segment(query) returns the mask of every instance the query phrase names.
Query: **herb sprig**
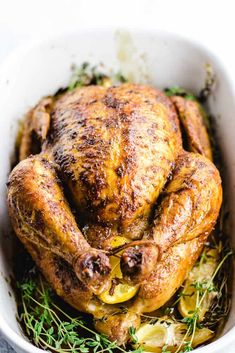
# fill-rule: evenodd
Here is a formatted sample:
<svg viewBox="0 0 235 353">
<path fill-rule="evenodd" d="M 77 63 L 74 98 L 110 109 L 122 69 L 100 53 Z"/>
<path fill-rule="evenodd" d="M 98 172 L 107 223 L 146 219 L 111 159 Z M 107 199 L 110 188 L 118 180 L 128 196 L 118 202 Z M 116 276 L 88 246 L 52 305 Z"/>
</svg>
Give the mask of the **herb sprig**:
<svg viewBox="0 0 235 353">
<path fill-rule="evenodd" d="M 38 280 L 29 279 L 18 285 L 21 293 L 22 311 L 20 319 L 24 324 L 26 332 L 37 347 L 47 350 L 60 353 L 87 353 L 91 351 L 95 353 L 101 353 L 106 352 L 111 353 L 115 350 L 121 352 L 127 352 L 127 350 L 110 341 L 105 335 L 99 334 L 86 325 L 82 317 L 73 318 L 58 305 L 56 304 L 53 292 L 45 283 L 40 274 Z M 141 348 L 129 352 L 136 353 L 142 353 Z M 82 336 L 80 334 L 81 330 L 86 333 Z"/>
<path fill-rule="evenodd" d="M 187 325 L 187 330 L 183 339 L 180 344 L 175 353 L 181 353 L 188 352 L 194 349 L 192 345 L 195 335 L 196 329 L 204 326 L 199 322 L 199 312 L 202 304 L 207 294 L 214 290 L 214 280 L 220 270 L 227 259 L 233 254 L 231 250 L 230 252 L 226 253 L 218 264 L 210 279 L 206 282 L 200 283 L 202 282 L 196 282 L 194 287 L 196 292 L 196 302 L 195 309 L 190 313 L 190 317 L 184 317 L 181 321 Z M 189 341 L 186 340 L 189 339 Z"/>
<path fill-rule="evenodd" d="M 103 65 L 102 64 L 95 66 L 91 66 L 89 63 L 85 62 L 82 65 L 78 66 L 73 66 L 72 69 L 73 72 L 71 80 L 68 86 L 68 91 L 71 91 L 78 87 L 81 87 L 91 85 L 99 85 L 107 87 L 111 86 L 113 84 L 123 83 L 127 82 L 127 79 L 119 72 L 116 73 L 112 75 L 108 75 L 104 69 Z"/>
<path fill-rule="evenodd" d="M 175 353 L 183 353 L 192 351 L 194 348 L 194 340 L 197 334 L 197 330 L 207 328 L 214 330 L 216 327 L 228 312 L 229 308 L 229 303 L 225 304 L 225 300 L 229 300 L 229 294 L 227 293 L 225 283 L 227 283 L 227 268 L 229 264 L 228 258 L 232 256 L 233 253 L 229 247 L 219 242 L 213 245 L 212 245 L 213 241 L 208 245 L 210 249 L 214 245 L 220 253 L 220 259 L 212 275 L 208 280 L 196 281 L 191 285 L 195 288 L 196 300 L 196 304 L 194 310 L 190 311 L 188 316 L 181 318 L 178 316 L 177 309 L 177 305 L 181 298 L 189 295 L 184 293 L 184 289 L 182 289 L 177 298 L 170 307 L 165 308 L 165 316 L 162 318 L 160 317 L 142 314 L 142 322 L 154 325 L 155 323 L 168 324 L 168 317 L 171 321 L 171 324 L 181 324 L 186 326 L 185 331 L 182 339 L 178 342 L 178 346 L 174 350 Z M 206 316 L 202 322 L 200 320 L 200 310 L 207 295 L 212 292 L 216 292 L 216 295 L 207 313 L 214 318 L 210 321 Z M 209 258 L 205 249 L 198 262 L 195 266 L 199 266 L 201 262 L 206 262 Z M 171 348 L 167 344 L 162 347 L 162 353 L 171 353 Z M 224 301 L 220 302 L 220 298 L 224 298 Z M 224 312 L 224 308 L 225 306 L 226 314 Z"/>
<path fill-rule="evenodd" d="M 166 95 L 170 97 L 170 96 L 174 96 L 174 95 L 183 97 L 190 100 L 195 100 L 197 99 L 195 95 L 180 87 L 176 86 L 171 86 L 173 87 L 167 88 L 164 90 Z"/>
</svg>

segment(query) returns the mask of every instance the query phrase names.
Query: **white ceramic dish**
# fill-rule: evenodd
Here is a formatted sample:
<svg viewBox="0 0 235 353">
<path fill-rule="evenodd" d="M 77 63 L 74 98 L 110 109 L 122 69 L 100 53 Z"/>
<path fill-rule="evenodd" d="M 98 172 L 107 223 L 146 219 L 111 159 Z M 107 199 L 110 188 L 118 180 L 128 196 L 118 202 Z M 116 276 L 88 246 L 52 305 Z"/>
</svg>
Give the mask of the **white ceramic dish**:
<svg viewBox="0 0 235 353">
<path fill-rule="evenodd" d="M 0 204 L 1 220 L 0 273 L 0 328 L 2 333 L 18 353 L 26 352 L 30 353 L 43 352 L 29 343 L 22 333 L 16 318 L 16 306 L 12 290 L 7 280 L 11 272 L 11 238 L 9 234 L 9 223 L 6 207 L 6 183 L 10 167 L 10 158 L 13 153 L 15 138 L 18 126 L 18 121 L 26 110 L 33 105 L 44 95 L 53 94 L 58 88 L 67 84 L 71 75 L 70 68 L 72 63 L 80 63 L 88 61 L 94 64 L 102 62 L 109 68 L 117 69 L 121 68 L 124 74 L 129 74 L 137 81 L 147 81 L 161 88 L 177 84 L 183 87 L 197 91 L 203 86 L 205 79 L 205 64 L 210 63 L 216 72 L 217 84 L 214 96 L 209 99 L 209 109 L 217 119 L 216 127 L 225 165 L 225 179 L 226 191 L 228 196 L 227 201 L 230 212 L 231 226 L 231 241 L 235 248 L 235 103 L 234 96 L 235 84 L 231 84 L 228 75 L 221 66 L 219 59 L 200 45 L 168 33 L 134 30 L 117 34 L 114 29 L 102 31 L 92 30 L 68 34 L 31 45 L 27 48 L 21 49 L 10 58 L 2 68 L 0 75 L 0 139 L 1 143 L 0 174 Z M 198 353 L 212 353 L 235 352 L 235 281 L 233 285 L 234 291 L 232 309 L 221 337 L 209 345 L 197 349 Z"/>
</svg>

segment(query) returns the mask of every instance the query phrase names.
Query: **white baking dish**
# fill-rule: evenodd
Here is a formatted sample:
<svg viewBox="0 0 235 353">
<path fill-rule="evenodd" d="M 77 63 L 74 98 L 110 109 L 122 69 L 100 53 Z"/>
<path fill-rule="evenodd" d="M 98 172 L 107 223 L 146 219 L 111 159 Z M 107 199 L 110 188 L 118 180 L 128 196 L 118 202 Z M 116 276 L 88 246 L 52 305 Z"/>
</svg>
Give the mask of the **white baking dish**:
<svg viewBox="0 0 235 353">
<path fill-rule="evenodd" d="M 134 30 L 117 34 L 114 29 L 102 31 L 92 30 L 68 34 L 32 45 L 27 48 L 21 49 L 11 57 L 3 67 L 0 73 L 0 143 L 1 147 L 0 170 L 0 190 L 1 198 L 0 203 L 1 221 L 0 272 L 0 328 L 3 334 L 17 352 L 27 352 L 31 353 L 42 352 L 29 343 L 23 334 L 16 318 L 16 306 L 12 290 L 7 280 L 11 273 L 11 238 L 9 234 L 9 224 L 6 207 L 6 183 L 10 167 L 11 157 L 14 151 L 15 138 L 18 126 L 18 121 L 24 113 L 44 95 L 53 94 L 59 87 L 67 85 L 71 73 L 70 68 L 72 63 L 79 64 L 86 61 L 96 64 L 102 62 L 109 68 L 117 69 L 121 68 L 125 74 L 129 74 L 137 81 L 146 81 L 159 87 L 178 85 L 197 92 L 203 85 L 205 80 L 205 64 L 210 63 L 216 72 L 217 84 L 214 96 L 209 99 L 209 110 L 216 118 L 216 127 L 225 165 L 225 182 L 231 221 L 235 219 L 235 106 L 234 96 L 235 84 L 230 83 L 228 75 L 221 66 L 219 59 L 200 45 L 190 42 L 171 34 L 154 31 L 140 31 Z M 235 352 L 235 296 L 234 294 L 232 308 L 228 321 L 220 338 L 204 347 L 197 349 L 198 353 L 212 353 Z M 231 241 L 235 248 L 235 220 L 231 224 Z M 233 287 L 235 292 L 235 281 Z"/>
</svg>

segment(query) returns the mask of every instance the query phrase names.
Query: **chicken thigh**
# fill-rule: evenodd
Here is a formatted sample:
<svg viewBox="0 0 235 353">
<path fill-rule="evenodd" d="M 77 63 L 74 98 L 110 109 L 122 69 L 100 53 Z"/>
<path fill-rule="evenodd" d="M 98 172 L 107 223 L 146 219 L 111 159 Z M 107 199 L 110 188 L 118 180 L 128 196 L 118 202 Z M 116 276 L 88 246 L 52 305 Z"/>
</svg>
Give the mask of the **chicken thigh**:
<svg viewBox="0 0 235 353">
<path fill-rule="evenodd" d="M 195 101 L 188 101 L 181 97 L 169 97 L 155 88 L 127 83 L 116 87 L 90 86 L 76 89 L 59 97 L 44 98 L 26 117 L 20 151 L 20 162 L 10 174 L 8 186 L 9 213 L 16 233 L 58 295 L 78 310 L 94 315 L 96 328 L 121 344 L 128 340 L 128 330 L 130 326 L 138 327 L 141 313 L 154 311 L 168 301 L 183 282 L 200 254 L 204 244 L 217 219 L 222 199 L 222 191 L 219 173 L 213 163 L 209 139 L 203 121 L 199 104 Z M 180 125 L 184 129 L 188 142 L 188 151 L 183 149 Z M 115 287 L 122 285 L 123 297 L 115 300 Z M 118 266 L 119 272 L 116 276 L 114 268 Z"/>
</svg>

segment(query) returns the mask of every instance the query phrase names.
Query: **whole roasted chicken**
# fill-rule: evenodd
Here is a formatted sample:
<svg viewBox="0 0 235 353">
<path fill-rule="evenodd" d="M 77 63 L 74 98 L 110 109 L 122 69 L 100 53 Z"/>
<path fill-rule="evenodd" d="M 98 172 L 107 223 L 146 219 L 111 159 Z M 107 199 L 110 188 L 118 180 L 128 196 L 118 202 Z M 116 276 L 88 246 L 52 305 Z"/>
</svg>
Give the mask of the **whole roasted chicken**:
<svg viewBox="0 0 235 353">
<path fill-rule="evenodd" d="M 177 96 L 169 98 L 161 91 L 151 87 L 126 83 L 108 88 L 97 86 L 82 87 L 55 97 L 44 98 L 26 116 L 20 148 L 20 162 L 10 174 L 8 186 L 8 199 L 10 216 L 16 233 L 58 295 L 78 310 L 94 315 L 96 328 L 121 344 L 128 340 L 128 334 L 130 326 L 139 327 L 141 314 L 156 310 L 167 302 L 181 285 L 200 254 L 207 238 L 214 226 L 221 206 L 222 192 L 220 175 L 212 161 L 211 148 L 199 103 Z M 184 137 L 184 148 L 181 129 Z"/>
</svg>

